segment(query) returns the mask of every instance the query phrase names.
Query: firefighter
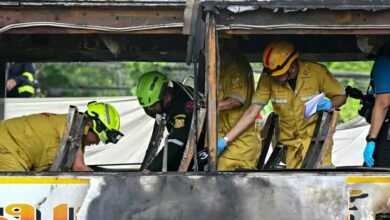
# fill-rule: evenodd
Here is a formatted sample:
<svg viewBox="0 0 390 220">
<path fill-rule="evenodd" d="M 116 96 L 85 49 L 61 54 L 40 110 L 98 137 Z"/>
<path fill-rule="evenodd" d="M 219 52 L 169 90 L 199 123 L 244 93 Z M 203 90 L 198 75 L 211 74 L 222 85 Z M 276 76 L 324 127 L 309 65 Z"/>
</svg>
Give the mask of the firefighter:
<svg viewBox="0 0 390 220">
<path fill-rule="evenodd" d="M 238 43 L 236 39 L 224 39 L 220 41 L 221 59 L 218 86 L 218 108 L 219 112 L 218 133 L 218 137 L 225 137 L 226 133 L 235 125 L 250 104 L 254 90 L 254 82 L 252 69 L 247 58 L 238 53 Z M 219 149 L 218 152 L 219 157 L 217 166 L 219 171 L 225 171 L 241 169 L 255 169 L 260 153 L 260 145 L 255 130 L 254 124 L 243 131 L 235 140 L 230 142 L 228 147 Z M 218 141 L 230 141 L 221 139 Z"/>
<path fill-rule="evenodd" d="M 43 171 L 48 170 L 53 162 L 67 122 L 67 114 L 39 113 L 5 120 L 0 123 L 0 171 L 4 172 L 21 171 Z M 98 144 L 101 140 L 104 144 L 111 143 L 116 143 L 123 135 L 119 132 L 120 126 L 120 117 L 117 111 L 112 105 L 104 103 L 90 102 L 85 113 L 87 116 L 87 122 L 83 132 L 81 147 L 76 154 L 74 162 L 72 166 L 72 171 L 93 171 L 84 162 L 84 148 L 89 145 Z"/>
<path fill-rule="evenodd" d="M 304 119 L 304 103 L 322 92 L 331 100 L 325 99 L 317 104 L 317 111 L 324 110 L 330 110 L 334 107 L 339 107 L 345 103 L 345 91 L 341 85 L 330 73 L 324 65 L 299 59 L 299 53 L 291 43 L 282 41 L 275 41 L 268 44 L 263 53 L 263 62 L 264 68 L 258 84 L 257 89 L 252 99 L 252 104 L 245 112 L 237 124 L 227 133 L 223 139 L 219 138 L 218 143 L 222 145 L 217 147 L 224 147 L 234 140 L 250 125 L 252 126 L 260 110 L 271 100 L 275 113 L 279 115 L 280 135 L 280 143 L 287 146 L 286 163 L 287 168 L 299 168 L 307 151 L 314 131 L 317 114 L 308 119 Z M 331 148 L 329 148 L 322 163 L 322 166 L 331 166 Z"/>
<path fill-rule="evenodd" d="M 166 127 L 169 133 L 167 137 L 167 145 L 168 149 L 167 158 L 167 171 L 177 171 L 180 165 L 184 150 L 185 149 L 191 125 L 193 108 L 194 108 L 193 96 L 193 92 L 192 88 L 183 85 L 182 83 L 171 80 L 169 80 L 167 76 L 160 72 L 154 71 L 143 74 L 138 81 L 137 92 L 138 101 L 148 115 L 155 118 L 157 114 L 166 114 Z M 148 171 L 162 171 L 162 166 L 164 150 L 161 150 L 146 169 Z M 197 146 L 203 146 L 202 141 Z M 202 136 L 199 140 L 203 140 Z"/>
<path fill-rule="evenodd" d="M 35 93 L 35 89 L 33 85 L 34 83 L 35 67 L 33 63 L 10 63 L 8 69 L 8 77 L 6 85 L 7 91 L 7 97 L 13 98 L 18 97 L 32 97 Z"/>
</svg>

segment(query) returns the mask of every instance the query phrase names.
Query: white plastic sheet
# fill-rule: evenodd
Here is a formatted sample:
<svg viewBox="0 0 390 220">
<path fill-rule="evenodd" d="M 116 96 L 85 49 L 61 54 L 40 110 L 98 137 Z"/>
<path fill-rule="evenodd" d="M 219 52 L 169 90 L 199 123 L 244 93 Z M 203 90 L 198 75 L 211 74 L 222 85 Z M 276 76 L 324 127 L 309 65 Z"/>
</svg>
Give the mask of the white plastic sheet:
<svg viewBox="0 0 390 220">
<path fill-rule="evenodd" d="M 153 128 L 154 120 L 146 115 L 143 110 L 139 105 L 136 97 L 102 97 L 98 98 L 32 98 L 6 99 L 6 106 L 5 117 L 8 118 L 35 113 L 43 112 L 66 113 L 70 104 L 78 107 L 80 111 L 85 111 L 87 102 L 94 100 L 109 102 L 117 108 L 121 116 L 121 131 L 126 135 L 115 145 L 111 144 L 106 146 L 102 145 L 88 147 L 86 150 L 86 163 L 91 165 L 106 164 L 141 163 L 143 159 Z M 358 118 L 339 126 L 334 134 L 333 161 L 334 165 L 339 166 L 359 166 L 363 164 L 363 159 L 362 155 L 365 144 L 365 137 L 368 133 L 369 125 L 365 122 L 363 118 Z M 137 168 L 139 165 L 127 166 L 127 168 Z"/>
</svg>

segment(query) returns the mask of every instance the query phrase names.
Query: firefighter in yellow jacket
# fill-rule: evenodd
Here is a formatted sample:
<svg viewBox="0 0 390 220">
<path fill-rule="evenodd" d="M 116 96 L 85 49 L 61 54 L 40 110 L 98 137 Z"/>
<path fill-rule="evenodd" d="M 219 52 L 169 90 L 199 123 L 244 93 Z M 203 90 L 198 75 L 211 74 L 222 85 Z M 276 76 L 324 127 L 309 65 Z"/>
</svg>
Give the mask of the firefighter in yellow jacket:
<svg viewBox="0 0 390 220">
<path fill-rule="evenodd" d="M 263 52 L 263 61 L 264 69 L 259 81 L 257 89 L 252 99 L 252 104 L 244 114 L 237 124 L 226 135 L 224 144 L 228 144 L 232 141 L 250 125 L 252 125 L 260 110 L 271 100 L 275 113 L 279 115 L 280 135 L 280 142 L 287 147 L 286 164 L 288 168 L 299 168 L 308 149 L 313 133 L 317 116 L 316 114 L 308 119 L 304 119 L 304 110 L 305 102 L 323 92 L 327 98 L 317 104 L 317 111 L 324 110 L 330 110 L 334 107 L 339 107 L 345 103 L 345 99 L 344 90 L 340 83 L 332 76 L 325 66 L 313 62 L 300 60 L 298 59 L 299 53 L 290 42 L 276 41 L 270 43 Z M 323 160 L 322 166 L 331 166 L 331 147 Z"/>
<path fill-rule="evenodd" d="M 218 102 L 219 116 L 218 133 L 219 137 L 224 137 L 227 132 L 234 126 L 248 107 L 249 107 L 254 90 L 254 82 L 252 69 L 247 59 L 242 55 L 238 53 L 237 41 L 233 40 L 222 40 L 220 44 L 221 52 L 221 58 L 218 88 Z M 242 169 L 255 169 L 256 167 L 260 152 L 260 145 L 255 132 L 255 123 L 244 130 L 242 134 L 238 136 L 235 140 L 230 142 L 228 147 L 218 149 L 218 171 L 224 171 Z"/>
<path fill-rule="evenodd" d="M 67 114 L 41 113 L 9 119 L 0 122 L 0 172 L 25 171 L 44 171 L 49 169 L 55 157 L 67 120 Z M 78 149 L 72 168 L 73 171 L 93 171 L 84 162 L 84 147 L 93 144 L 97 144 L 101 141 L 106 144 L 110 142 L 116 143 L 122 135 L 119 131 L 120 125 L 120 118 L 118 113 L 112 105 L 104 103 L 90 102 L 86 113 L 88 117 L 82 140 L 82 149 Z"/>
</svg>

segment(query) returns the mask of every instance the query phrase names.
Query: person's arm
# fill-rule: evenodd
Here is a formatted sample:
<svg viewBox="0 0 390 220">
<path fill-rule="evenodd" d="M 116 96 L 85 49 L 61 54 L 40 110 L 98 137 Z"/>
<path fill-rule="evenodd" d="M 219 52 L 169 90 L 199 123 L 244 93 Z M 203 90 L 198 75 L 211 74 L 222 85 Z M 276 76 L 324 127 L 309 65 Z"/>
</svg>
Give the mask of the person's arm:
<svg viewBox="0 0 390 220">
<path fill-rule="evenodd" d="M 84 154 L 81 149 L 79 149 L 76 154 L 72 167 L 72 171 L 93 171 L 92 169 L 85 164 L 84 159 Z"/>
<path fill-rule="evenodd" d="M 328 97 L 331 101 L 332 107 L 338 108 L 345 104 L 346 100 L 345 90 L 341 84 L 329 71 L 325 66 L 322 66 L 323 70 L 318 73 L 322 73 L 322 77 L 320 77 L 319 83 L 320 87 L 320 91 L 324 92 L 326 97 Z"/>
<path fill-rule="evenodd" d="M 12 90 L 17 84 L 16 80 L 14 79 L 8 79 L 7 82 L 6 87 L 8 91 Z"/>
<path fill-rule="evenodd" d="M 377 94 L 375 100 L 375 104 L 373 110 L 369 135 L 372 138 L 377 138 L 378 134 L 383 123 L 390 105 L 390 93 L 387 93 L 383 94 Z"/>
<path fill-rule="evenodd" d="M 224 111 L 234 109 L 242 106 L 242 103 L 239 101 L 235 99 L 228 97 L 218 102 L 218 110 L 220 111 Z"/>
<path fill-rule="evenodd" d="M 332 102 L 332 106 L 336 108 L 340 107 L 345 104 L 346 100 L 346 96 L 344 95 L 338 95 L 334 96 L 331 100 Z"/>
<path fill-rule="evenodd" d="M 237 123 L 225 136 L 229 141 L 232 141 L 240 135 L 249 125 L 253 124 L 257 116 L 264 106 L 253 104 L 252 103 L 246 111 L 245 111 L 240 119 Z"/>
</svg>

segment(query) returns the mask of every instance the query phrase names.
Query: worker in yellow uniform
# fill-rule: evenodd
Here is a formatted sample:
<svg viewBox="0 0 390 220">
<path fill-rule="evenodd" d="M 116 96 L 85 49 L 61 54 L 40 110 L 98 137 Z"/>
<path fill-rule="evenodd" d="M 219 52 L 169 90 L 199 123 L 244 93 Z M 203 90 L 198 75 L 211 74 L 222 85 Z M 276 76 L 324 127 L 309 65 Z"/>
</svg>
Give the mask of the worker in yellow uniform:
<svg viewBox="0 0 390 220">
<path fill-rule="evenodd" d="M 34 114 L 10 119 L 0 122 L 0 172 L 26 171 L 43 171 L 48 170 L 53 162 L 67 122 L 67 114 L 40 113 L 42 114 Z M 90 102 L 86 111 L 87 121 L 83 134 L 81 147 L 76 154 L 72 167 L 72 171 L 89 171 L 93 170 L 84 164 L 84 147 L 93 144 L 97 144 L 101 141 L 105 144 L 110 142 L 115 143 L 123 136 L 119 131 L 120 125 L 120 117 L 117 111 L 112 105 L 105 103 Z"/>
<path fill-rule="evenodd" d="M 252 69 L 246 57 L 238 53 L 238 43 L 235 39 L 229 40 L 225 39 L 220 42 L 221 59 L 218 86 L 218 104 L 219 114 L 218 133 L 219 137 L 224 137 L 229 130 L 235 125 L 250 104 L 254 90 L 254 82 Z M 227 171 L 241 169 L 255 169 L 256 167 L 260 152 L 260 144 L 255 132 L 255 124 L 245 129 L 235 140 L 230 142 L 228 147 L 218 148 L 218 153 L 219 157 L 217 166 L 219 171 Z"/>
<path fill-rule="evenodd" d="M 223 144 L 229 144 L 250 125 L 252 125 L 256 117 L 263 107 L 271 100 L 275 113 L 279 115 L 280 137 L 280 143 L 287 146 L 286 163 L 287 168 L 299 168 L 308 149 L 313 133 L 317 117 L 316 113 L 308 119 L 304 119 L 304 103 L 323 92 L 328 99 L 321 100 L 317 105 L 317 111 L 324 110 L 330 110 L 334 107 L 339 107 L 344 104 L 346 99 L 344 90 L 342 86 L 331 74 L 326 67 L 320 64 L 308 61 L 298 59 L 299 53 L 291 43 L 282 41 L 276 41 L 268 44 L 263 53 L 263 63 L 264 69 L 259 81 L 256 91 L 252 99 L 252 103 L 235 126 L 225 135 Z M 331 154 L 332 148 L 329 148 L 322 163 L 323 167 L 331 166 Z"/>
</svg>

